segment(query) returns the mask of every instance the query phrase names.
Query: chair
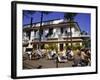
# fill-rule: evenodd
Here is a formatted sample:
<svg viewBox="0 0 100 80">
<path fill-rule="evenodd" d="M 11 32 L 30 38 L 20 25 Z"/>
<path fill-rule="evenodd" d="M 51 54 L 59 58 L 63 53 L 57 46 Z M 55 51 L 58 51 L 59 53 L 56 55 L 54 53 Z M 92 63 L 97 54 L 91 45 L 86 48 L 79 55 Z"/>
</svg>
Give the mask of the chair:
<svg viewBox="0 0 100 80">
<path fill-rule="evenodd" d="M 67 58 L 63 56 L 58 56 L 58 62 L 62 63 L 67 62 L 68 62 Z"/>
</svg>

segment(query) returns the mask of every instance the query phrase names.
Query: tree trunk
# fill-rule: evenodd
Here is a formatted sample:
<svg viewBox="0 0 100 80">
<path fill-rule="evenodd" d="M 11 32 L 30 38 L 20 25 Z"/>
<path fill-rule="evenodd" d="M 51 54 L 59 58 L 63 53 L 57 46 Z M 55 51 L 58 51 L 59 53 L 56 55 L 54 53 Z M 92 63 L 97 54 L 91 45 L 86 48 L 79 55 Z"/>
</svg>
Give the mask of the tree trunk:
<svg viewBox="0 0 100 80">
<path fill-rule="evenodd" d="M 32 27 L 32 23 L 33 19 L 31 16 L 30 27 L 31 28 Z M 31 31 L 29 31 L 29 41 L 31 36 Z"/>
<path fill-rule="evenodd" d="M 71 24 L 71 20 L 70 23 L 70 35 L 71 47 L 72 49 L 72 32 L 71 27 L 72 29 Z"/>
<path fill-rule="evenodd" d="M 39 31 L 39 50 L 41 47 L 41 35 L 42 37 L 41 32 L 43 30 L 41 30 L 43 18 L 43 12 L 41 12 L 41 18 Z"/>
</svg>

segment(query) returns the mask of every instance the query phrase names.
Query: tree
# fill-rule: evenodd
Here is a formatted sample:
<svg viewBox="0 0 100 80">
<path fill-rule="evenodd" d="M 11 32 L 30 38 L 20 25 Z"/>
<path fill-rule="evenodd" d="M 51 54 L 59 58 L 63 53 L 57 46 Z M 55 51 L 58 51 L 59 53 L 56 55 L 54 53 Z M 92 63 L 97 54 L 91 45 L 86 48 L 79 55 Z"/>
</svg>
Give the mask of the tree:
<svg viewBox="0 0 100 80">
<path fill-rule="evenodd" d="M 71 31 L 72 25 L 71 25 L 74 21 L 74 19 L 77 14 L 78 13 L 64 13 L 64 17 L 66 21 L 67 18 L 68 22 L 69 26 L 70 24 L 69 28 L 70 26 L 70 34 L 71 46 L 72 48 L 72 29 Z"/>
<path fill-rule="evenodd" d="M 50 13 L 49 12 L 41 11 L 41 15 L 40 18 L 41 16 L 40 22 L 39 35 L 39 50 L 41 47 L 41 37 L 43 32 L 42 28 L 41 30 L 43 19 L 45 13 L 46 15 Z"/>
<path fill-rule="evenodd" d="M 24 16 L 25 16 L 30 19 L 30 29 L 32 27 L 33 17 L 33 13 L 34 15 L 35 11 L 24 11 L 23 14 L 23 18 L 24 20 Z M 31 31 L 27 31 L 27 33 L 30 41 L 31 34 Z"/>
<path fill-rule="evenodd" d="M 87 32 L 83 30 L 81 33 L 81 35 L 87 35 L 88 33 Z"/>
<path fill-rule="evenodd" d="M 81 33 L 81 35 L 85 35 L 81 38 L 83 39 L 83 44 L 85 48 L 90 48 L 91 45 L 91 41 L 89 37 L 84 37 L 88 35 L 88 33 L 87 32 L 83 30 Z"/>
</svg>

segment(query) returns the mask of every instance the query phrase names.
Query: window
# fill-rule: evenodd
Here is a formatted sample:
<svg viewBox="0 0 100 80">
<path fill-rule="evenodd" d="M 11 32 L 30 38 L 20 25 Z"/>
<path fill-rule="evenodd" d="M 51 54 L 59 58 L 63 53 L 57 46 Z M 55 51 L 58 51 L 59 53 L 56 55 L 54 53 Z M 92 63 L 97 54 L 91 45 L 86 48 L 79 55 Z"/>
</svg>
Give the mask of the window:
<svg viewBox="0 0 100 80">
<path fill-rule="evenodd" d="M 60 31 L 61 29 L 61 34 L 62 34 L 64 30 L 63 29 L 61 26 Z"/>
</svg>

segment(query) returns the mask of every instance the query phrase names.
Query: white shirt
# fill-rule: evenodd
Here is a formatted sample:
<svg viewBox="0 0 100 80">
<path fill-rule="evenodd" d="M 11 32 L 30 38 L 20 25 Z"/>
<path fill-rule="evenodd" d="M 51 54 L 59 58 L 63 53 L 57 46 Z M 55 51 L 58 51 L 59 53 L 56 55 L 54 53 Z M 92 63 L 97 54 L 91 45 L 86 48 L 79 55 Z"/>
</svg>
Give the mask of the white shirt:
<svg viewBox="0 0 100 80">
<path fill-rule="evenodd" d="M 71 56 L 75 56 L 74 55 L 73 51 L 70 52 Z"/>
</svg>

